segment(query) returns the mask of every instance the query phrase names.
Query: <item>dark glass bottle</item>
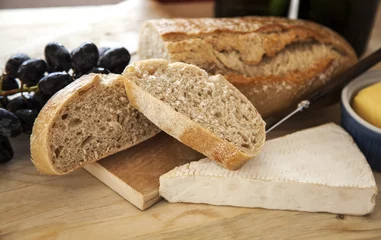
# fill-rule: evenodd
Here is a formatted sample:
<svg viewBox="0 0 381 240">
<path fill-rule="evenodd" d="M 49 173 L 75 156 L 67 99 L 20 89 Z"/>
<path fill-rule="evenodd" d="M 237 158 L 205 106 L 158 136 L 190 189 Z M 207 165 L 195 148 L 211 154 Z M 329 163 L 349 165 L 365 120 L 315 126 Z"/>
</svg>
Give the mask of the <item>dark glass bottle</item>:
<svg viewBox="0 0 381 240">
<path fill-rule="evenodd" d="M 336 1 L 328 0 L 301 0 L 300 3 L 299 14 L 299 18 L 310 20 L 321 24 L 327 26 L 342 35 L 354 48 L 358 56 L 361 56 L 365 51 L 371 32 L 379 3 L 379 0 L 334 0 Z"/>
<path fill-rule="evenodd" d="M 319 23 L 328 27 L 334 30 L 343 36 L 354 48 L 359 57 L 365 51 L 373 25 L 377 10 L 380 0 L 300 0 L 298 18 L 305 19 Z M 237 0 L 233 1 L 229 0 L 216 0 L 215 9 L 215 17 L 222 17 L 247 16 L 262 16 L 266 15 L 287 17 L 290 0 Z"/>
<path fill-rule="evenodd" d="M 281 16 L 286 17 L 288 12 L 289 4 L 289 0 L 233 0 L 235 1 L 229 0 L 215 0 L 215 17 L 224 17 L 247 16 L 264 16 L 268 15 L 275 16 Z"/>
</svg>

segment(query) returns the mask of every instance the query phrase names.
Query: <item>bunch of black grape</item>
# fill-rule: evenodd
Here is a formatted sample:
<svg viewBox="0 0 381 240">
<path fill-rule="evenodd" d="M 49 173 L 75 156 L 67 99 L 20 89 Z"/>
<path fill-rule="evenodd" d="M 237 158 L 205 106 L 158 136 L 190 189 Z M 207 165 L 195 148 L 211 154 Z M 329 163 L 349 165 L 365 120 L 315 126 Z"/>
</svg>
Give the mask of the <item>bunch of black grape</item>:
<svg viewBox="0 0 381 240">
<path fill-rule="evenodd" d="M 60 43 L 53 42 L 46 45 L 44 52 L 45 56 L 45 60 L 41 59 L 31 59 L 28 55 L 21 53 L 16 54 L 10 57 L 5 66 L 5 72 L 0 77 L 0 163 L 4 163 L 10 161 L 13 157 L 14 153 L 8 138 L 18 136 L 23 132 L 29 134 L 31 133 L 35 119 L 42 108 L 49 99 L 57 92 L 84 74 L 95 73 L 99 73 L 103 74 L 114 73 L 120 74 L 129 63 L 130 59 L 130 53 L 124 47 L 114 48 L 103 47 L 98 49 L 94 43 L 88 42 L 81 44 L 78 48 L 74 49 L 71 53 Z"/>
</svg>

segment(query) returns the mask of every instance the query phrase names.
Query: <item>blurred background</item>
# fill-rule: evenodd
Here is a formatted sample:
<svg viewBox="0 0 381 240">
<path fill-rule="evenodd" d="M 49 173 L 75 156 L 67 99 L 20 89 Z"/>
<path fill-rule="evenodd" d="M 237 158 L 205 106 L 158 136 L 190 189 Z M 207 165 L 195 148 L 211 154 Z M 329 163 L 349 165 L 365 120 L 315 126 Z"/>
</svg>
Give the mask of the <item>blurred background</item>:
<svg viewBox="0 0 381 240">
<path fill-rule="evenodd" d="M 365 53 L 367 45 L 377 14 L 380 0 L 309 0 L 209 0 L 151 0 L 165 4 L 170 12 L 174 12 L 177 17 L 231 17 L 238 16 L 259 15 L 280 16 L 284 17 L 305 19 L 320 23 L 336 31 L 348 40 L 355 49 L 358 55 L 361 56 Z M 0 0 L 0 9 L 36 8 L 57 7 L 87 6 L 108 5 L 116 4 L 130 1 L 116 0 Z M 191 16 L 187 10 L 187 5 L 190 1 L 193 4 L 200 4 L 199 8 L 192 7 Z M 197 13 L 193 10 L 197 8 Z"/>
<path fill-rule="evenodd" d="M 55 7 L 76 6 L 101 5 L 106 5 L 119 3 L 125 0 L 0 0 L 0 9 L 21 8 L 32 8 Z M 158 0 L 158 2 L 176 3 L 185 2 L 193 2 L 214 1 L 212 0 Z"/>
<path fill-rule="evenodd" d="M 52 7 L 75 6 L 98 5 L 103 5 L 114 4 L 124 1 L 122 0 L 0 0 L 0 9 L 21 8 L 33 8 Z"/>
</svg>

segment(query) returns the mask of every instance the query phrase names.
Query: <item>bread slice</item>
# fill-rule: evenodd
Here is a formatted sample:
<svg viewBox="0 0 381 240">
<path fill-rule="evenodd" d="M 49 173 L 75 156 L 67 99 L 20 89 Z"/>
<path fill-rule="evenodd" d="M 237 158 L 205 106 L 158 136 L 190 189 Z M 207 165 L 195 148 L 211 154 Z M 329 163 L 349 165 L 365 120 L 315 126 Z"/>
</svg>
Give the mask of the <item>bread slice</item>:
<svg viewBox="0 0 381 240">
<path fill-rule="evenodd" d="M 261 150 L 265 140 L 265 124 L 255 108 L 242 94 L 221 75 L 209 76 L 205 71 L 193 65 L 182 63 L 174 63 L 170 64 L 165 60 L 156 59 L 137 62 L 127 67 L 123 74 L 126 79 L 125 84 L 127 93 L 132 105 L 140 111 L 150 120 L 163 130 L 185 144 L 214 160 L 226 168 L 231 169 L 238 169 L 249 159 L 258 154 Z"/>
<path fill-rule="evenodd" d="M 160 130 L 140 113 L 130 105 L 124 87 L 122 76 L 113 74 L 105 75 L 89 74 L 78 79 L 54 95 L 43 108 L 36 119 L 31 137 L 31 158 L 37 169 L 42 173 L 56 175 L 66 174 L 84 165 L 88 164 L 137 144 L 157 134 Z"/>
<path fill-rule="evenodd" d="M 242 207 L 255 207 L 272 209 L 306 211 L 311 212 L 327 212 L 343 214 L 364 215 L 370 213 L 374 209 L 376 196 L 378 191 L 372 171 L 364 156 L 358 148 L 349 134 L 336 124 L 332 123 L 298 132 L 266 142 L 263 151 L 259 156 L 245 164 L 242 168 L 236 171 L 229 171 L 217 165 L 209 159 L 204 159 L 178 167 L 160 177 L 160 194 L 170 202 L 206 203 L 216 205 L 228 205 Z"/>
<path fill-rule="evenodd" d="M 355 52 L 345 39 L 333 31 L 321 25 L 303 20 L 293 20 L 284 18 L 268 17 L 240 17 L 238 18 L 225 18 L 159 19 L 149 20 L 142 25 L 139 40 L 139 54 L 141 60 L 163 58 L 173 62 L 182 62 L 196 65 L 205 70 L 212 75 L 221 74 L 244 94 L 255 106 L 264 119 L 286 111 L 291 107 L 295 107 L 298 102 L 318 89 L 326 85 L 334 75 L 346 69 L 355 63 L 357 59 Z"/>
</svg>

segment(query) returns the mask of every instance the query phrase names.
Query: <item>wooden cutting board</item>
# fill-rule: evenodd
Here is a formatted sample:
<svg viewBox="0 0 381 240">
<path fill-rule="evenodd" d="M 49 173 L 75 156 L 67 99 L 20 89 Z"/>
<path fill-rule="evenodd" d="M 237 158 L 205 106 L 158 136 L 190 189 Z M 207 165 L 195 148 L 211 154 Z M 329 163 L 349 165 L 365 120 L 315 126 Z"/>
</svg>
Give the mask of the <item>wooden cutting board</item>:
<svg viewBox="0 0 381 240">
<path fill-rule="evenodd" d="M 145 210 L 160 200 L 159 191 L 159 177 L 163 174 L 171 170 L 176 167 L 192 161 L 202 159 L 202 155 L 188 147 L 166 134 L 162 132 L 154 137 L 136 146 L 108 157 L 97 162 L 84 167 L 86 170 L 135 206 L 141 210 Z"/>
<path fill-rule="evenodd" d="M 104 185 L 100 181 L 81 169 L 64 176 L 47 176 L 39 173 L 30 160 L 29 139 L 26 134 L 11 139 L 15 152 L 15 159 L 4 165 L 0 165 L 0 240 L 20 239 L 24 240 L 47 239 L 123 239 L 127 240 L 164 239 L 204 239 L 232 240 L 255 239 L 303 239 L 307 240 L 318 239 L 330 240 L 345 239 L 381 239 L 381 191 L 376 198 L 376 207 L 373 213 L 363 217 L 331 214 L 244 208 L 223 206 L 215 206 L 204 204 L 171 204 L 166 201 L 161 201 L 145 211 L 141 211 Z M 295 116 L 271 133 L 271 137 L 275 137 L 322 124 L 339 118 L 339 105 L 335 107 L 316 111 L 307 111 L 302 114 Z M 373 172 L 379 189 L 381 185 L 381 173 Z"/>
</svg>

